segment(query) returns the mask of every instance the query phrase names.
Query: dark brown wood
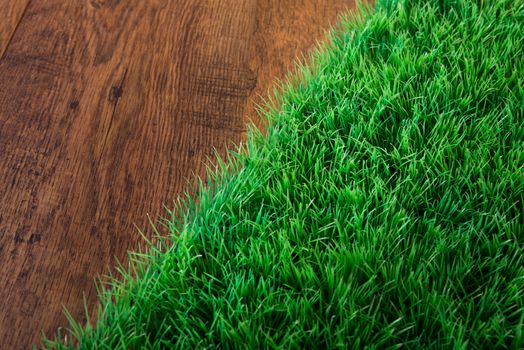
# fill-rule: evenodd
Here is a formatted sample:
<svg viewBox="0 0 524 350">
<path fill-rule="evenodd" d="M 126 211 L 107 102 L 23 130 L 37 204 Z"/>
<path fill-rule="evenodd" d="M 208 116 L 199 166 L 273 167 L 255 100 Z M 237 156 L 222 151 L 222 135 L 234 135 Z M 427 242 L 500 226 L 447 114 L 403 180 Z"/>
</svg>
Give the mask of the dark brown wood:
<svg viewBox="0 0 524 350">
<path fill-rule="evenodd" d="M 283 78 L 295 58 L 323 37 L 323 32 L 342 10 L 353 6 L 353 1 L 331 0 L 207 0 L 150 0 L 130 1 L 108 0 L 73 1 L 59 0 L 33 0 L 25 10 L 8 11 L 10 24 L 0 26 L 1 44 L 7 46 L 0 62 L 0 305 L 0 330 L 1 348 L 20 349 L 40 340 L 42 330 L 50 335 L 66 323 L 61 309 L 64 304 L 77 318 L 83 313 L 83 294 L 91 310 L 95 299 L 94 277 L 109 272 L 116 259 L 125 260 L 127 250 L 137 248 L 141 239 L 133 224 L 149 232 L 147 215 L 164 215 L 163 205 L 170 207 L 173 200 L 183 192 L 192 174 L 203 175 L 203 162 L 216 148 L 221 152 L 229 145 L 240 142 L 244 134 L 246 117 L 256 118 L 253 106 L 277 78 Z"/>
</svg>

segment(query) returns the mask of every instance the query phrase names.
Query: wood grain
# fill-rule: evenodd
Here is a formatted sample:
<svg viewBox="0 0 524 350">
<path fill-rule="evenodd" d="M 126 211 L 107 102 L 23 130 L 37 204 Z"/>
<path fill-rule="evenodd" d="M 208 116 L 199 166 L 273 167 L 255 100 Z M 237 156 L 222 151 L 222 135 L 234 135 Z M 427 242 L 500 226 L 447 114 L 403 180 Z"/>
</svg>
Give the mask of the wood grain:
<svg viewBox="0 0 524 350">
<path fill-rule="evenodd" d="M 2 57 L 17 27 L 30 0 L 0 0 L 0 58 Z"/>
<path fill-rule="evenodd" d="M 1 348 L 12 349 L 28 348 L 32 342 L 39 342 L 42 331 L 50 335 L 66 323 L 62 310 L 63 304 L 78 318 L 83 312 L 83 295 L 89 305 L 95 305 L 94 277 L 108 273 L 117 258 L 124 261 L 128 250 L 137 248 L 141 239 L 133 224 L 149 232 L 147 214 L 157 217 L 185 188 L 192 174 L 203 175 L 203 161 L 217 148 L 220 152 L 243 138 L 246 117 L 256 117 L 254 110 L 258 95 L 264 95 L 276 78 L 282 78 L 297 56 L 323 37 L 323 32 L 341 11 L 354 5 L 352 1 L 294 0 L 179 0 L 142 0 L 138 1 L 102 0 L 78 1 L 54 0 L 32 0 L 12 34 L 0 63 L 0 239 L 0 330 Z"/>
</svg>

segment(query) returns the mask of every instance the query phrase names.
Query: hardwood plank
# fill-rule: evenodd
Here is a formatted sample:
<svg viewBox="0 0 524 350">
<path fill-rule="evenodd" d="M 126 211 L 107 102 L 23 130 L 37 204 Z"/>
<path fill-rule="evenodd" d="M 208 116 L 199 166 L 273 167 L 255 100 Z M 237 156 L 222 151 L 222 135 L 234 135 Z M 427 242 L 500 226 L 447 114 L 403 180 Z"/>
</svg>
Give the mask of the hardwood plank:
<svg viewBox="0 0 524 350">
<path fill-rule="evenodd" d="M 126 250 L 137 248 L 140 238 L 133 223 L 149 232 L 146 214 L 164 215 L 163 205 L 171 206 L 172 200 L 183 191 L 192 173 L 203 174 L 203 163 L 215 147 L 220 150 L 243 139 L 245 115 L 253 117 L 258 94 L 264 94 L 275 78 L 282 78 L 296 56 L 322 37 L 323 31 L 345 7 L 353 6 L 353 1 L 291 0 L 218 0 L 196 1 L 143 0 L 130 2 L 115 0 L 69 1 L 59 0 L 34 0 L 29 5 L 0 64 L 0 191 L 0 284 L 5 287 L 0 290 L 0 338 L 7 349 L 25 348 L 40 339 L 41 330 L 52 335 L 58 326 L 66 325 L 61 306 L 66 305 L 76 317 L 83 313 L 83 293 L 90 306 L 95 299 L 93 279 L 98 273 L 108 273 L 116 258 L 125 260 Z"/>
<path fill-rule="evenodd" d="M 21 19 L 26 8 L 30 0 L 0 0 L 0 58 L 2 57 L 7 47 L 18 24 Z"/>
</svg>

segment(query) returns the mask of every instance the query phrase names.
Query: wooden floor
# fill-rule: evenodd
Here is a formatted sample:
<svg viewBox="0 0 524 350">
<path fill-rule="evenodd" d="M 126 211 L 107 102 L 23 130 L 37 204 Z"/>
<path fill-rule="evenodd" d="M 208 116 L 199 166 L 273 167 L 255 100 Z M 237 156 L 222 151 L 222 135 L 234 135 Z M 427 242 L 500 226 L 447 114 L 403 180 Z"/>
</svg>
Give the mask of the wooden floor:
<svg viewBox="0 0 524 350">
<path fill-rule="evenodd" d="M 94 277 L 109 272 L 116 259 L 125 259 L 126 251 L 136 248 L 140 239 L 134 224 L 149 232 L 146 213 L 155 218 L 183 191 L 192 173 L 203 174 L 202 163 L 215 147 L 220 150 L 243 139 L 246 118 L 255 117 L 254 108 L 258 94 L 264 94 L 276 78 L 282 78 L 296 57 L 323 38 L 324 31 L 344 9 L 353 7 L 353 0 L 129 0 L 0 0 L 0 349 L 23 349 L 40 340 L 41 332 L 51 334 L 66 323 L 62 311 L 63 304 L 78 318 L 83 312 L 83 294 L 91 309 L 95 299 Z"/>
</svg>

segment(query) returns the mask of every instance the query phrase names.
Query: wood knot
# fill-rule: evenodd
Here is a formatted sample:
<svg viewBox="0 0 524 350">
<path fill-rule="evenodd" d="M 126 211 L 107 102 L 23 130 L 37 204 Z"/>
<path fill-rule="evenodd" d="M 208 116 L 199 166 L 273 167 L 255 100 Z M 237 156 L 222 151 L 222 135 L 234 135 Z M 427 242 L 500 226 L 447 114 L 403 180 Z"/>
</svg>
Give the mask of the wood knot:
<svg viewBox="0 0 524 350">
<path fill-rule="evenodd" d="M 120 86 L 112 86 L 111 91 L 109 97 L 109 101 L 111 102 L 115 102 L 122 96 L 123 92 L 123 87 L 119 85 Z"/>
<path fill-rule="evenodd" d="M 69 103 L 69 108 L 73 110 L 76 110 L 77 109 L 79 105 L 79 101 L 75 100 L 74 100 Z"/>
</svg>

